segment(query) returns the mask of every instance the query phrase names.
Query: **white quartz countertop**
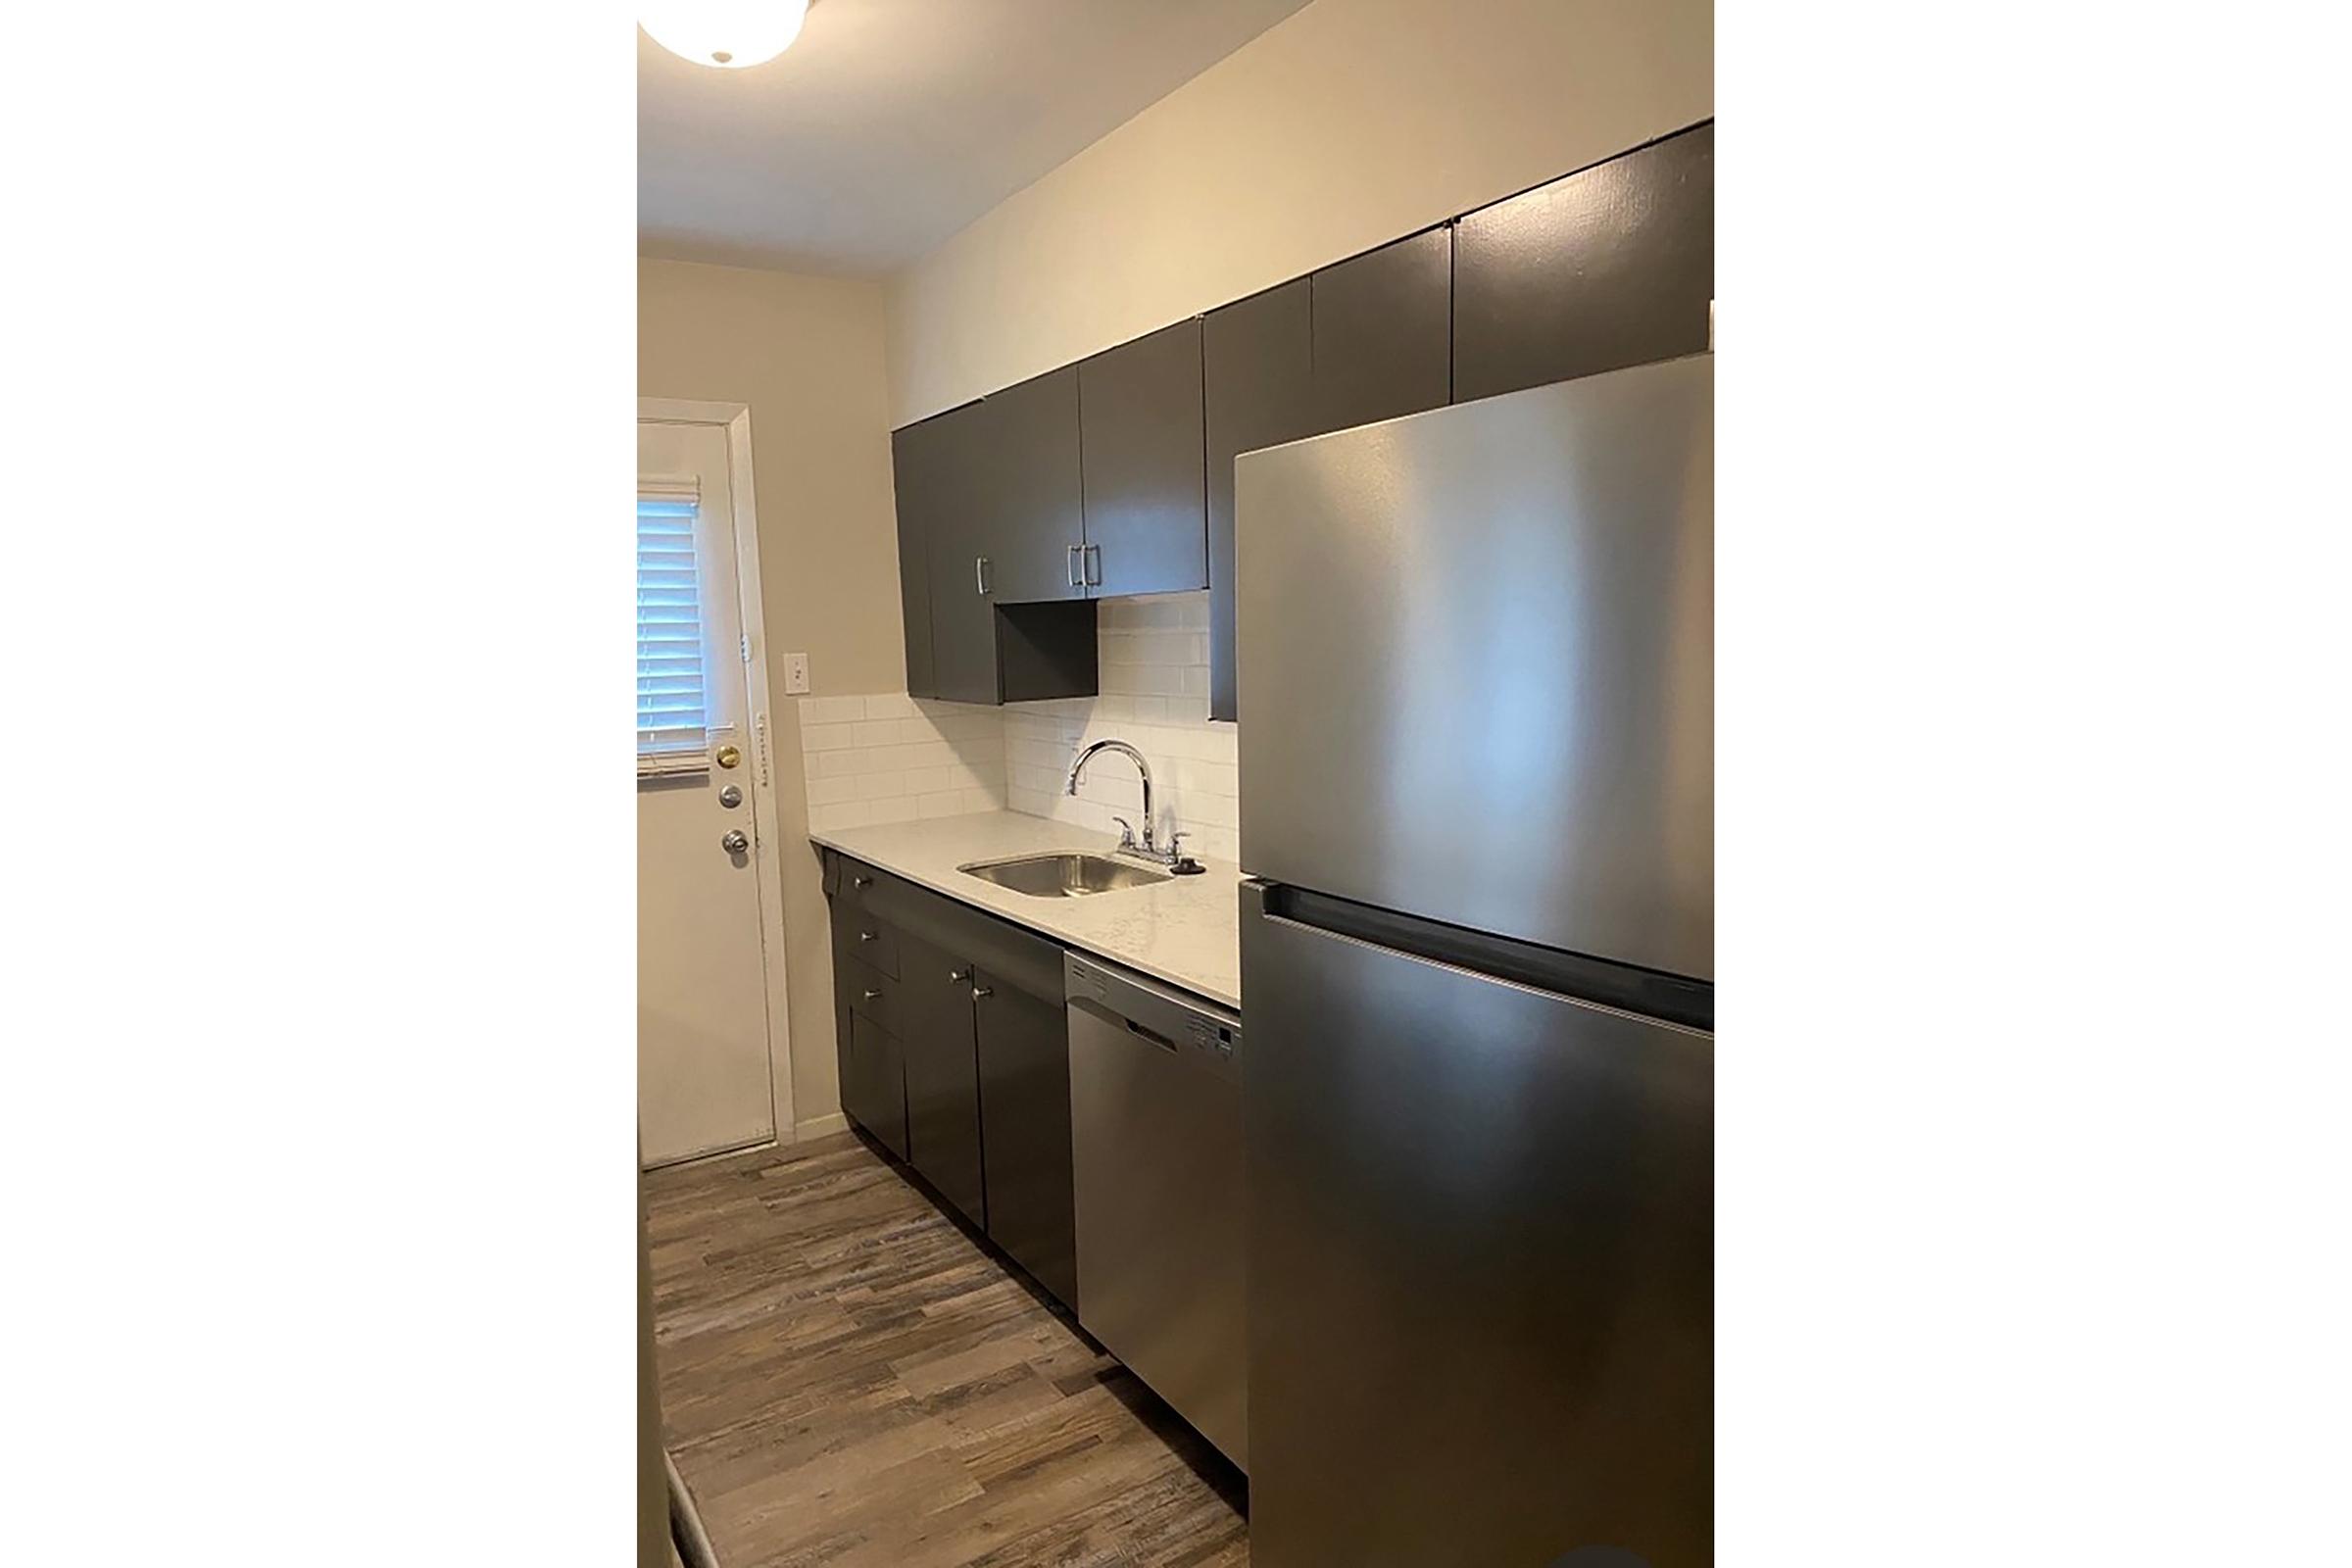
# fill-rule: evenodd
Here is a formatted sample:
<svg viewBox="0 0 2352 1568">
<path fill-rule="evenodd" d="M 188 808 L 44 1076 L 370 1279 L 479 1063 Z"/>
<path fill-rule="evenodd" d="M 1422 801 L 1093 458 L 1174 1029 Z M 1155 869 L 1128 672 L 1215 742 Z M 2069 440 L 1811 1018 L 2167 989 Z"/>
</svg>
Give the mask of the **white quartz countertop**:
<svg viewBox="0 0 2352 1568">
<path fill-rule="evenodd" d="M 998 811 L 811 832 L 812 841 L 1120 965 L 1145 973 L 1238 1010 L 1240 1002 L 1238 865 L 1203 858 L 1204 873 L 1080 898 L 1045 898 L 1014 892 L 957 870 L 964 863 L 1034 854 L 1084 851 L 1106 855 L 1116 847 L 1114 837 L 1027 814 Z"/>
</svg>

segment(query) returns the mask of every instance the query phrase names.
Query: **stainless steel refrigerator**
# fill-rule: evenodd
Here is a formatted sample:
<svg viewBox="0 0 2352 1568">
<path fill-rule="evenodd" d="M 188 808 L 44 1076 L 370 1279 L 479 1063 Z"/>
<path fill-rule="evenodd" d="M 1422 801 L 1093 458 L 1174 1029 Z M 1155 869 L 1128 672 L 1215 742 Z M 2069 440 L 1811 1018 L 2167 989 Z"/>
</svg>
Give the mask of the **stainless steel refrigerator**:
<svg viewBox="0 0 2352 1568">
<path fill-rule="evenodd" d="M 1712 356 L 1694 356 L 1467 404 L 1243 456 L 1236 465 L 1244 998 L 1252 1050 L 1245 1068 L 1251 1557 L 1257 1568 L 1550 1568 L 1554 1564 L 1698 1564 L 1712 1559 Z"/>
</svg>

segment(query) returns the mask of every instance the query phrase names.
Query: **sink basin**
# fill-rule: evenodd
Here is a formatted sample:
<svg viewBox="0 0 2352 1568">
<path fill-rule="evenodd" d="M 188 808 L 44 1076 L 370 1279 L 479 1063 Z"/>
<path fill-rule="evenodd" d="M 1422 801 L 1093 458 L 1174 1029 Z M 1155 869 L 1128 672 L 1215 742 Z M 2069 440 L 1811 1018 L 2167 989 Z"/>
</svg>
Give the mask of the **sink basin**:
<svg viewBox="0 0 2352 1568">
<path fill-rule="evenodd" d="M 1082 897 L 1167 881 L 1170 874 L 1136 862 L 1086 853 L 1054 853 L 969 863 L 957 867 L 961 872 L 1025 895 L 1049 898 Z"/>
</svg>

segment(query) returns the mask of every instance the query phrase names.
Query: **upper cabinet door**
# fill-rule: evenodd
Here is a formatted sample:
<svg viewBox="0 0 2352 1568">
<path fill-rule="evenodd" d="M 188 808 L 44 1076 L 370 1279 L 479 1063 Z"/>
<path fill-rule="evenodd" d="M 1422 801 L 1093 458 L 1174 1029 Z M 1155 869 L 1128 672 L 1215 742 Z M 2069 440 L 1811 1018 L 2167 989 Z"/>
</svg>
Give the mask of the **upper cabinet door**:
<svg viewBox="0 0 2352 1568">
<path fill-rule="evenodd" d="M 1074 548 L 1084 545 L 1080 459 L 1078 368 L 1074 364 L 991 395 L 982 401 L 976 482 L 972 502 L 976 517 L 978 554 L 987 559 L 991 597 L 1002 604 L 1085 597 L 1085 589 L 1072 565 Z"/>
<path fill-rule="evenodd" d="M 940 462 L 944 443 L 937 418 L 892 433 L 894 479 L 907 690 L 917 697 L 936 697 L 930 618 L 929 541 L 939 530 L 947 493 Z"/>
<path fill-rule="evenodd" d="M 1178 323 L 1081 362 L 1078 367 L 1085 553 L 1079 569 L 1089 592 L 1098 596 L 1199 590 L 1208 585 L 1202 423 L 1201 322 L 1197 319 Z"/>
<path fill-rule="evenodd" d="M 1463 401 L 1706 350 L 1713 286 L 1713 125 L 1709 122 L 1462 218 L 1455 228 L 1454 397 Z"/>
<path fill-rule="evenodd" d="M 1311 274 L 1314 431 L 1322 433 L 1443 407 L 1450 398 L 1451 230 L 1442 225 Z"/>
<path fill-rule="evenodd" d="M 925 510 L 927 570 L 925 576 L 932 670 L 930 695 L 949 701 L 991 705 L 999 701 L 994 602 L 979 564 L 985 552 L 974 495 L 983 479 L 982 454 L 989 435 L 985 403 L 974 403 L 937 416 L 902 435 L 924 430 L 926 439 L 906 450 L 919 477 L 917 494 L 935 496 L 935 504 Z"/>
<path fill-rule="evenodd" d="M 1244 452 L 1299 439 L 1313 432 L 1313 348 L 1309 278 L 1299 278 L 1208 314 L 1202 324 L 1204 432 L 1209 551 L 1210 628 L 1210 718 L 1230 721 L 1237 717 L 1235 648 L 1235 457 Z"/>
</svg>

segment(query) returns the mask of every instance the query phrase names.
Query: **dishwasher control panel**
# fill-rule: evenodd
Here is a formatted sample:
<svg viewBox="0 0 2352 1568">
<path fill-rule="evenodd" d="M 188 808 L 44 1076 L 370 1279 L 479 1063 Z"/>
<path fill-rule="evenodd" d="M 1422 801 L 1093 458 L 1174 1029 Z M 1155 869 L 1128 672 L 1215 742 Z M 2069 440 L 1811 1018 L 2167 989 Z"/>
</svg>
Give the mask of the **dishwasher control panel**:
<svg viewBox="0 0 2352 1568">
<path fill-rule="evenodd" d="M 1204 1017 L 1195 1017 L 1188 1024 L 1188 1034 L 1193 1048 L 1229 1059 L 1233 1055 L 1236 1030 Z"/>
<path fill-rule="evenodd" d="M 1065 993 L 1069 1003 L 1118 1026 L 1135 1039 L 1222 1073 L 1234 1072 L 1241 1039 L 1241 1020 L 1223 1009 L 1157 981 L 1069 953 L 1065 957 Z"/>
</svg>

